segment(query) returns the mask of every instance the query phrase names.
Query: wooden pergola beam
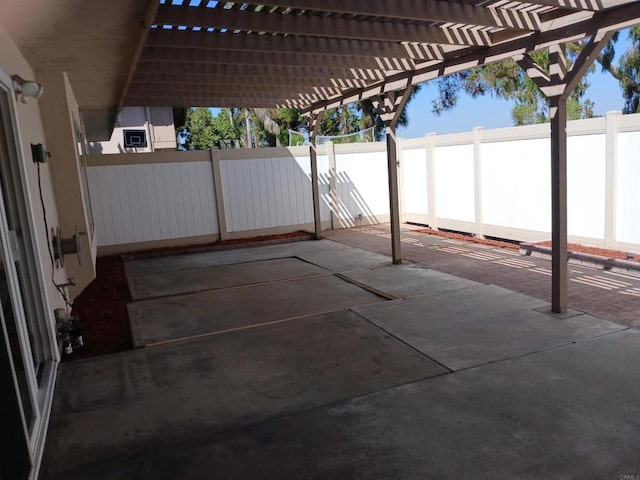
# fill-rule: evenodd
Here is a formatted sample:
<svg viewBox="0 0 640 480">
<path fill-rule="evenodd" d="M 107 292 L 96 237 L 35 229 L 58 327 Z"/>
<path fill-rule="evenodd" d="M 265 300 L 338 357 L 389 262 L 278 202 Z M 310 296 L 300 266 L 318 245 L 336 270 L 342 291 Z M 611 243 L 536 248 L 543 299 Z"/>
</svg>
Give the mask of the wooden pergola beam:
<svg viewBox="0 0 640 480">
<path fill-rule="evenodd" d="M 295 108 L 299 109 L 304 105 L 310 102 L 318 101 L 322 96 L 316 93 L 299 93 L 298 97 L 284 96 L 276 93 L 272 94 L 257 91 L 250 94 L 243 93 L 211 94 L 196 92 L 184 94 L 170 92 L 157 94 L 140 92 L 127 96 L 125 103 L 128 105 L 146 105 L 139 102 L 150 101 L 155 105 L 190 106 L 224 106 L 218 103 L 224 102 L 226 106 L 250 108 L 257 107 L 273 108 L 273 105 L 280 103 L 284 105 L 284 108 Z M 190 105 L 184 101 L 193 101 L 194 103 Z"/>
<path fill-rule="evenodd" d="M 390 22 L 374 22 L 343 18 L 296 15 L 273 14 L 262 12 L 216 8 L 205 8 L 189 7 L 164 4 L 159 7 L 155 22 L 159 25 L 165 25 L 221 29 L 248 32 L 260 32 L 317 37 L 329 37 L 347 39 L 399 42 L 410 42 L 476 46 L 491 46 L 490 29 L 483 27 L 470 27 L 465 25 L 439 26 L 438 27 Z"/>
<path fill-rule="evenodd" d="M 145 62 L 139 64 L 137 72 L 151 74 L 180 74 L 185 76 L 209 74 L 216 75 L 252 75 L 258 77 L 289 77 L 304 76 L 308 77 L 323 76 L 329 78 L 366 80 L 370 82 L 385 79 L 383 71 L 370 69 L 340 68 L 326 68 L 304 65 L 290 66 L 256 65 L 205 64 L 177 62 Z"/>
<path fill-rule="evenodd" d="M 347 2 L 340 0 L 289 0 L 286 5 L 298 9 L 354 15 L 366 15 L 374 17 L 397 18 L 409 20 L 454 23 L 492 27 L 524 29 L 533 30 L 538 29 L 540 23 L 536 14 L 526 10 L 514 11 L 509 15 L 503 15 L 495 10 L 476 6 L 459 1 L 425 0 L 395 0 L 391 2 L 384 2 L 368 0 L 351 0 Z M 282 5 L 279 1 L 261 1 L 261 5 L 274 6 Z"/>
<path fill-rule="evenodd" d="M 277 87 L 305 87 L 311 85 L 322 87 L 346 88 L 365 87 L 368 82 L 351 78 L 347 80 L 338 78 L 302 76 L 247 76 L 230 74 L 226 75 L 218 75 L 204 74 L 192 75 L 176 73 L 157 74 L 153 73 L 137 73 L 133 79 L 130 86 L 132 88 L 138 85 L 150 87 L 169 84 L 174 85 L 188 85 L 196 88 L 206 85 L 232 86 L 237 88 L 238 85 L 256 87 L 270 86 Z"/>
<path fill-rule="evenodd" d="M 166 47 L 145 47 L 139 60 L 140 63 L 153 62 L 171 62 L 237 65 L 268 65 L 297 66 L 303 64 L 309 64 L 318 67 L 353 68 L 361 68 L 388 71 L 401 71 L 415 69 L 415 64 L 413 60 L 405 58 L 396 58 L 367 56 L 351 57 L 302 53 L 295 53 L 279 55 L 265 55 L 261 52 L 221 50 L 212 50 Z"/>
<path fill-rule="evenodd" d="M 527 3 L 538 5 L 562 8 L 572 10 L 580 10 L 601 11 L 607 8 L 611 8 L 619 6 L 625 3 L 625 0 L 530 0 L 532 1 L 527 0 Z"/>
<path fill-rule="evenodd" d="M 372 56 L 421 60 L 443 59 L 446 51 L 442 46 L 436 44 L 418 43 L 399 43 L 368 40 L 311 37 L 247 34 L 240 35 L 227 32 L 223 33 L 218 31 L 168 30 L 155 28 L 150 32 L 146 45 L 152 47 L 174 48 L 178 47 L 193 49 L 260 52 L 266 53 L 330 55 L 334 57 L 353 57 Z"/>
<path fill-rule="evenodd" d="M 189 96 L 174 96 L 168 97 L 164 95 L 155 96 L 149 95 L 147 96 L 126 96 L 124 103 L 125 106 L 167 106 L 167 101 L 170 101 L 170 105 L 177 107 L 209 107 L 213 106 L 220 107 L 235 107 L 244 102 L 245 98 L 233 97 L 228 98 L 224 97 L 204 97 L 195 95 Z M 255 98 L 251 99 L 251 108 L 272 108 L 276 99 L 268 96 L 263 98 Z M 276 100 L 282 101 L 281 98 Z"/>
<path fill-rule="evenodd" d="M 149 85 L 141 84 L 132 84 L 128 95 L 135 96 L 142 96 L 149 95 L 188 96 L 194 94 L 204 97 L 241 97 L 254 98 L 257 92 L 263 97 L 285 98 L 291 94 L 291 89 L 285 86 L 269 86 L 249 87 L 233 85 L 222 86 L 218 85 L 186 84 L 170 84 L 168 83 L 164 85 L 158 84 Z M 331 87 L 320 87 L 309 84 L 309 85 L 296 88 L 296 91 L 300 93 L 309 93 L 321 95 L 334 95 L 340 93 L 339 89 Z"/>
</svg>

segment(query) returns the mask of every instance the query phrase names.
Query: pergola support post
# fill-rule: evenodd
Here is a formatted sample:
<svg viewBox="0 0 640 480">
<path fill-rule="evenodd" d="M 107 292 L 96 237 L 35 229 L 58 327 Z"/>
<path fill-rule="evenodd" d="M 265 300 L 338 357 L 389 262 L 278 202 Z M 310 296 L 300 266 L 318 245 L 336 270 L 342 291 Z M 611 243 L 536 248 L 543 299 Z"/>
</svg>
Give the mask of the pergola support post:
<svg viewBox="0 0 640 480">
<path fill-rule="evenodd" d="M 400 223 L 399 200 L 398 176 L 397 141 L 395 127 L 387 125 L 386 130 L 387 163 L 388 173 L 388 180 L 390 207 L 391 241 L 392 241 L 392 254 L 393 264 L 402 264 L 400 237 Z"/>
<path fill-rule="evenodd" d="M 392 257 L 392 262 L 397 265 L 402 263 L 401 245 L 400 236 L 400 210 L 398 176 L 398 170 L 399 166 L 397 148 L 396 127 L 400 116 L 412 91 L 412 88 L 409 80 L 405 89 L 398 92 L 391 92 L 379 97 L 373 98 L 373 104 L 386 128 L 386 137 L 390 214 Z"/>
<path fill-rule="evenodd" d="M 309 140 L 310 148 L 311 178 L 314 221 L 314 238 L 319 241 L 322 237 L 322 229 L 320 204 L 319 187 L 316 138 L 319 130 L 320 122 L 320 115 L 314 112 L 310 117 L 310 136 Z"/>
<path fill-rule="evenodd" d="M 555 46 L 549 48 L 549 74 L 542 68 L 527 54 L 516 59 L 519 65 L 536 84 L 550 101 L 551 137 L 552 249 L 552 281 L 551 308 L 553 313 L 566 313 L 568 306 L 568 259 L 567 244 L 568 240 L 567 221 L 567 99 L 602 49 L 611 38 L 612 33 L 595 32 L 589 41 L 584 46 L 574 64 L 570 68 L 566 63 L 566 58 L 563 48 Z"/>
<path fill-rule="evenodd" d="M 552 243 L 552 311 L 556 313 L 564 313 L 567 309 L 568 278 L 567 227 L 567 146 L 567 98 L 563 96 L 551 98 L 551 169 Z"/>
</svg>

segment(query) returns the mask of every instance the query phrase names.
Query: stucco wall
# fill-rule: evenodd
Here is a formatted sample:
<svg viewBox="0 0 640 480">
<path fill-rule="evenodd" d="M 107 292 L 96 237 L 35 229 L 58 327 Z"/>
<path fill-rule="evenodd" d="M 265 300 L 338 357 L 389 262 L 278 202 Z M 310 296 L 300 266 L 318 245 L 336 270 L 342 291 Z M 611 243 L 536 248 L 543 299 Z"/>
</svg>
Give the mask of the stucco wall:
<svg viewBox="0 0 640 480">
<path fill-rule="evenodd" d="M 23 186 L 25 190 L 27 206 L 31 213 L 32 228 L 34 235 L 34 249 L 39 260 L 39 274 L 46 299 L 48 313 L 53 321 L 53 309 L 64 306 L 64 302 L 51 281 L 52 277 L 55 282 L 64 283 L 67 278 L 67 273 L 64 268 L 52 270 L 46 239 L 46 233 L 44 223 L 44 216 L 39 197 L 37 168 L 31 159 L 31 143 L 38 143 L 47 144 L 42 121 L 39 100 L 30 100 L 29 103 L 15 102 L 17 119 L 19 150 L 22 162 L 21 166 L 25 174 L 26 180 Z M 17 74 L 26 79 L 37 79 L 35 74 L 25 60 L 12 40 L 0 26 L 0 71 L 8 76 Z M 47 210 L 47 218 L 49 226 L 58 225 L 59 221 L 54 193 L 51 178 L 50 164 L 43 164 L 41 168 L 41 179 L 43 199 Z"/>
<path fill-rule="evenodd" d="M 5 91 L 9 100 L 9 112 L 4 111 L 2 118 L 11 124 L 6 130 L 11 170 L 15 170 L 11 179 L 12 185 L 20 184 L 16 191 L 19 205 L 24 204 L 27 220 L 21 220 L 22 236 L 16 235 L 18 245 L 24 245 L 28 258 L 26 263 L 33 263 L 35 287 L 33 301 L 28 300 L 22 304 L 30 312 L 26 320 L 30 334 L 33 334 L 35 351 L 41 349 L 40 358 L 45 361 L 41 371 L 42 377 L 36 380 L 34 370 L 30 368 L 24 370 L 31 386 L 29 390 L 33 402 L 32 406 L 38 410 L 28 440 L 32 444 L 29 454 L 31 467 L 30 478 L 37 478 L 45 440 L 56 375 L 56 367 L 58 359 L 54 309 L 65 307 L 65 301 L 54 285 L 68 281 L 67 271 L 63 268 L 54 268 L 50 256 L 42 203 L 46 209 L 46 218 L 50 227 L 60 224 L 51 178 L 51 163 L 40 166 L 40 183 L 36 164 L 32 161 L 31 144 L 47 144 L 42 119 L 40 102 L 32 99 L 27 104 L 14 100 L 11 75 L 17 74 L 26 79 L 38 79 L 6 32 L 0 27 L 0 81 L 5 99 Z M 25 340 L 20 349 L 25 362 L 30 362 L 30 355 Z M 17 319 L 18 329 L 25 335 L 27 326 L 23 325 L 19 315 Z M 40 194 L 39 183 L 41 187 L 42 200 Z M 37 400 L 35 387 L 37 381 Z M 27 394 L 25 389 L 20 395 Z"/>
</svg>

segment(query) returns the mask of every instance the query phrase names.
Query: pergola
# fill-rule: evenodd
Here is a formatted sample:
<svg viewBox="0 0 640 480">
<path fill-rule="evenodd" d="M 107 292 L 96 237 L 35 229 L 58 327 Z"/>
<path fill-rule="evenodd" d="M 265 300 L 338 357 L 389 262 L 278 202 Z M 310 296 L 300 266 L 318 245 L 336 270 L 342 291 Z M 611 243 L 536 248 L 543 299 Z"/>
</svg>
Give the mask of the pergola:
<svg viewBox="0 0 640 480">
<path fill-rule="evenodd" d="M 60 0 L 77 10 L 76 20 L 94 22 L 80 27 L 68 20 L 68 31 L 96 29 L 96 38 L 86 37 L 86 55 L 100 55 L 90 48 L 93 41 L 105 51 L 108 40 L 118 45 L 119 73 L 111 79 L 108 102 L 88 108 L 89 98 L 80 87 L 79 103 L 91 125 L 99 125 L 101 117 L 113 119 L 115 112 L 125 105 L 147 106 L 294 107 L 310 117 L 312 174 L 316 237 L 321 238 L 315 140 L 318 130 L 318 117 L 325 110 L 370 98 L 386 124 L 393 262 L 401 263 L 395 126 L 413 85 L 477 66 L 513 58 L 551 100 L 552 241 L 552 311 L 564 312 L 567 307 L 566 99 L 615 31 L 640 23 L 640 2 L 636 0 L 537 0 L 527 1 L 493 0 L 306 0 L 239 2 L 205 0 L 115 1 L 91 6 Z M 27 55 L 35 63 L 55 63 L 64 69 L 65 58 L 43 42 L 39 49 L 25 32 L 16 32 L 16 38 L 23 38 Z M 581 41 L 585 47 L 573 65 L 566 65 L 563 47 L 567 42 Z M 96 72 L 82 71 L 70 63 L 72 84 L 84 85 L 84 79 L 105 82 Z M 549 73 L 534 62 L 527 52 L 549 48 L 551 65 Z M 119 18 L 121 26 L 112 20 L 101 30 L 99 18 Z M 64 42 L 65 29 L 58 26 L 57 33 Z M 123 69 L 123 56 L 129 59 Z"/>
</svg>

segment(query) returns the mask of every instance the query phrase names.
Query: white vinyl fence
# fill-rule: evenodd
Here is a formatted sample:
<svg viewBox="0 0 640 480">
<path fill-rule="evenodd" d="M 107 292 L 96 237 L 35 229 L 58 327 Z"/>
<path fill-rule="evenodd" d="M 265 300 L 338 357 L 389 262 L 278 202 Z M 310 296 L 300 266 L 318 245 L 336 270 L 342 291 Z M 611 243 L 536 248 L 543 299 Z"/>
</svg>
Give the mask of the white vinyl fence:
<svg viewBox="0 0 640 480">
<path fill-rule="evenodd" d="M 160 163 L 88 167 L 88 174 L 92 206 L 99 237 L 99 245 L 126 244 L 181 237 L 214 234 L 219 233 L 211 163 L 190 161 L 178 163 Z"/>
<path fill-rule="evenodd" d="M 240 238 L 314 228 L 309 150 L 307 146 L 286 148 L 200 151 L 110 155 L 91 155 L 88 160 L 89 185 L 100 246 L 127 245 L 202 237 Z M 386 146 L 381 143 L 364 145 L 346 145 L 344 157 L 337 160 L 336 149 L 332 144 L 318 146 L 318 160 L 323 228 L 336 228 L 385 222 L 389 219 L 386 167 Z"/>
<path fill-rule="evenodd" d="M 239 238 L 313 228 L 313 210 L 308 146 L 268 149 L 217 150 L 193 152 L 158 152 L 147 154 L 90 155 L 88 175 L 100 246 L 150 246 L 150 242 L 204 238 Z M 488 236 L 530 241 L 550 238 L 550 157 L 549 124 L 493 130 L 476 129 L 468 133 L 399 140 L 401 209 L 405 221 Z M 568 156 L 569 240 L 600 246 L 640 251 L 640 115 L 623 116 L 615 112 L 606 117 L 569 123 Z M 318 146 L 322 228 L 339 228 L 388 222 L 389 216 L 386 151 L 384 142 L 339 145 L 327 144 Z"/>
<path fill-rule="evenodd" d="M 402 169 L 405 221 L 428 224 L 432 226 L 509 239 L 532 241 L 548 239 L 551 225 L 550 184 L 550 157 L 549 124 L 490 130 L 476 129 L 468 133 L 441 136 L 429 135 L 420 139 L 405 140 L 402 144 Z M 613 111 L 605 117 L 568 123 L 568 231 L 572 241 L 614 248 L 640 250 L 640 115 L 623 116 Z"/>
</svg>

